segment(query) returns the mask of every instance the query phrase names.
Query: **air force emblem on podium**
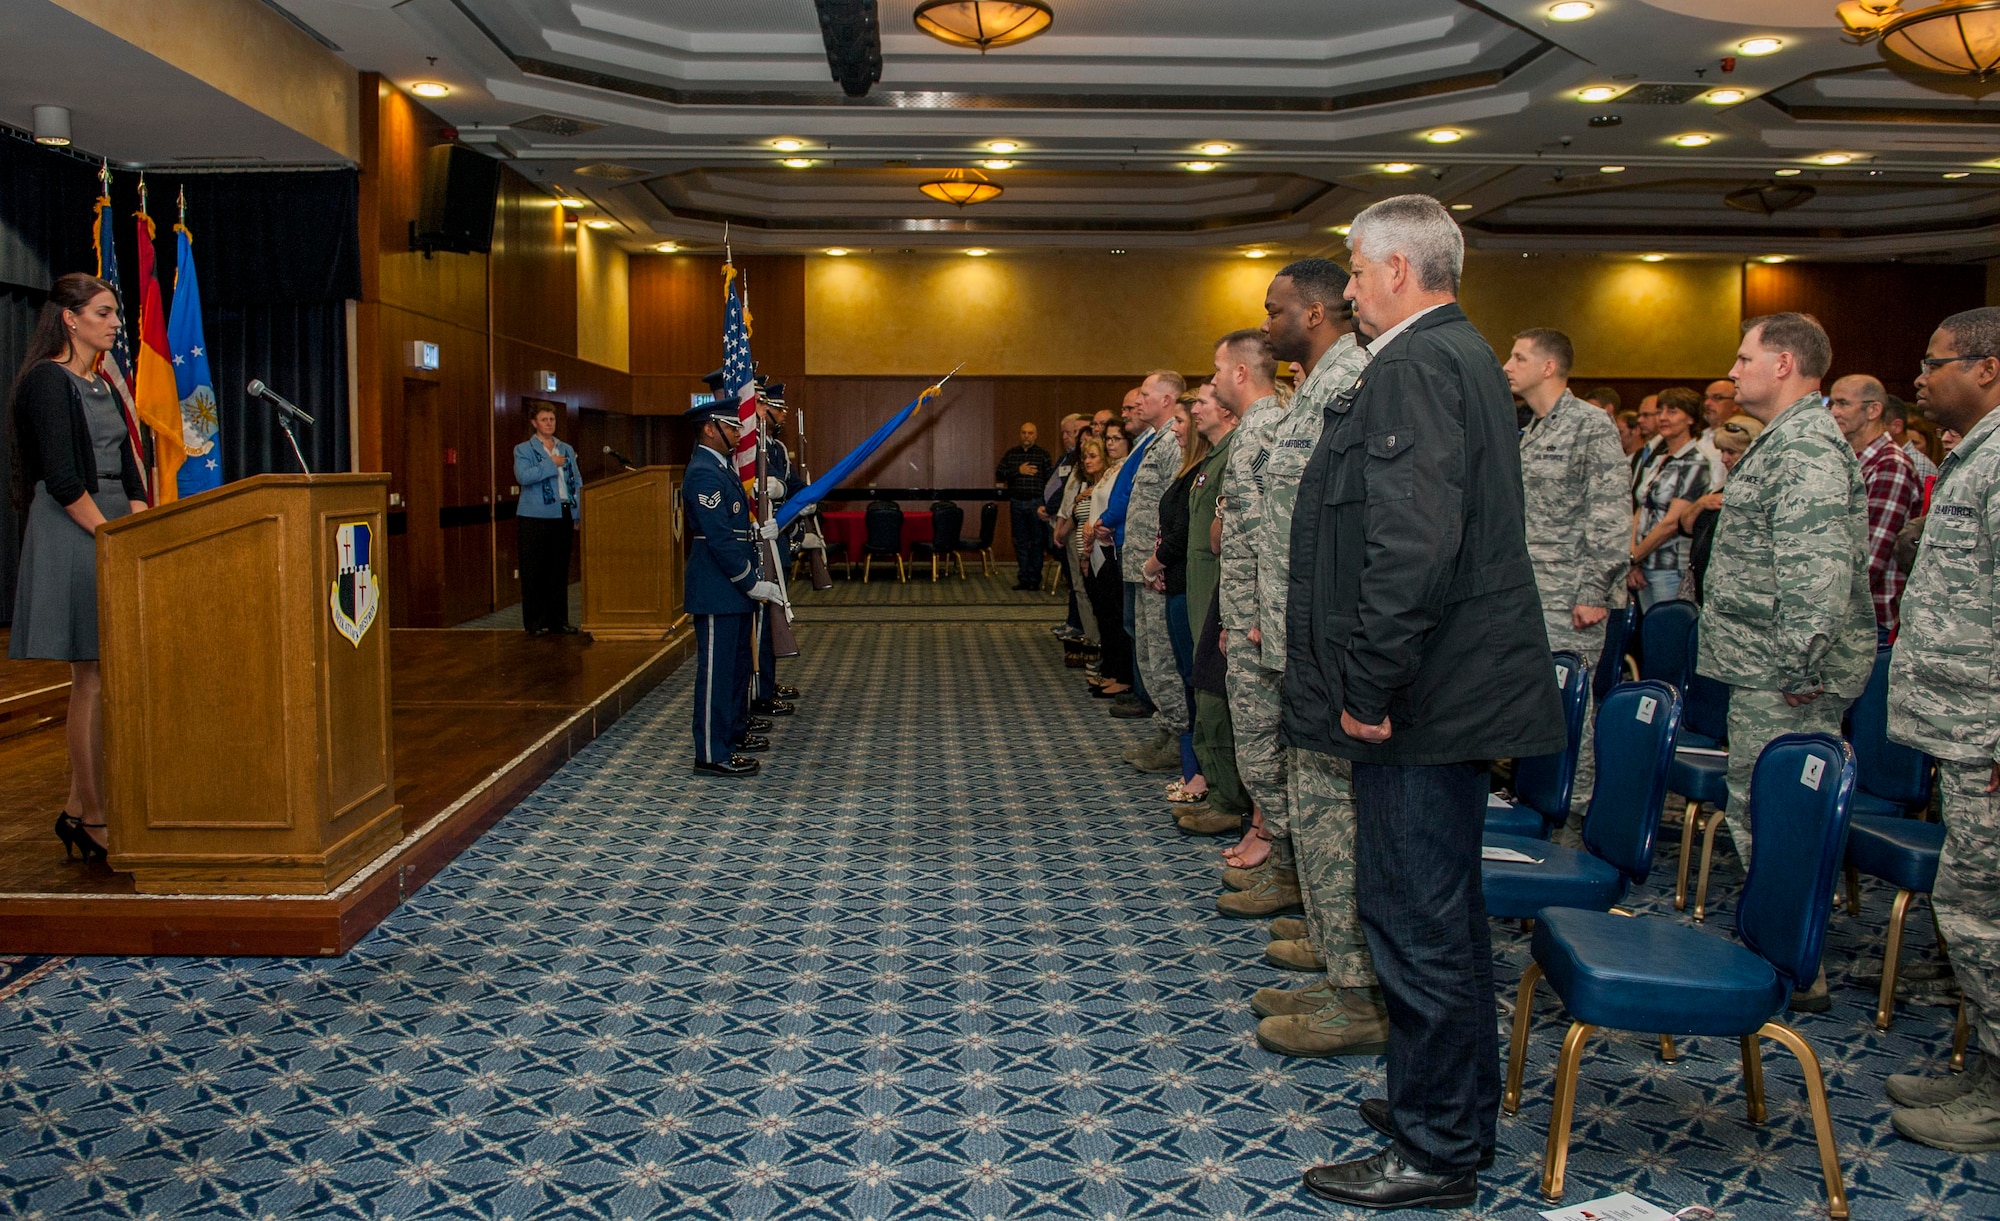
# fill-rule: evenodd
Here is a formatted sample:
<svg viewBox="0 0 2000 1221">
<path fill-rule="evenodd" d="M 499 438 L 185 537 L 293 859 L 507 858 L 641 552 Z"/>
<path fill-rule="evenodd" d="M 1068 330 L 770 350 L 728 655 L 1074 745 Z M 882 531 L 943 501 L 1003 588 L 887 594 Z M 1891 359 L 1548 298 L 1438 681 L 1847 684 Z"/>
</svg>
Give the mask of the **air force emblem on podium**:
<svg viewBox="0 0 2000 1221">
<path fill-rule="evenodd" d="M 357 647 L 375 620 L 379 608 L 380 584 L 371 564 L 372 528 L 366 521 L 338 525 L 336 533 L 338 568 L 329 599 L 333 623 L 337 631 Z"/>
</svg>

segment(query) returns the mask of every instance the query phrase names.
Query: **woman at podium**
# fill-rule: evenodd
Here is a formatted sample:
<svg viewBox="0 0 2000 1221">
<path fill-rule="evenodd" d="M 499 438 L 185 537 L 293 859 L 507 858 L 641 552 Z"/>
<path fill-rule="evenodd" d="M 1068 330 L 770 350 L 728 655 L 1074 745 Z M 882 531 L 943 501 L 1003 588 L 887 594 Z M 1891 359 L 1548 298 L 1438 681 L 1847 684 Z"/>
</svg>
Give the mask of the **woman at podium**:
<svg viewBox="0 0 2000 1221">
<path fill-rule="evenodd" d="M 95 371 L 100 357 L 114 346 L 122 322 L 112 286 L 97 277 L 75 273 L 58 278 L 40 315 L 12 393 L 12 494 L 27 523 L 20 557 L 9 657 L 69 661 L 73 672 L 66 727 L 71 779 L 69 797 L 54 826 L 68 856 L 80 852 L 85 861 L 106 857 L 103 781 L 102 694 L 99 658 L 95 531 L 106 522 L 146 508 L 146 490 L 125 418 L 107 381 Z"/>
<path fill-rule="evenodd" d="M 530 635 L 575 634 L 579 629 L 567 622 L 570 555 L 580 512 L 581 475 L 573 447 L 555 438 L 556 412 L 552 404 L 538 403 L 531 408 L 532 435 L 514 448 L 514 463 L 520 498 L 517 510 L 518 554 L 524 628 Z"/>
</svg>

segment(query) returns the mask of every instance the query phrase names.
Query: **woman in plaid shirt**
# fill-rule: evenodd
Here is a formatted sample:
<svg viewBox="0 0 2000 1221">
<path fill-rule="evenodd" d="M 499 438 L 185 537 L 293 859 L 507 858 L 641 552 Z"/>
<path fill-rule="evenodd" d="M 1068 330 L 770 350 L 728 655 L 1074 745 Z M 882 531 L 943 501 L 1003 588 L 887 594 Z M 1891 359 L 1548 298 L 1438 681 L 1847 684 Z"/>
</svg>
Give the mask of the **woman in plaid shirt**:
<svg viewBox="0 0 2000 1221">
<path fill-rule="evenodd" d="M 1679 532 L 1680 515 L 1709 489 L 1709 464 L 1692 434 L 1701 399 L 1693 390 L 1675 386 L 1658 395 L 1660 451 L 1665 455 L 1643 476 L 1638 490 L 1628 587 L 1635 592 L 1643 612 L 1657 603 L 1678 598 L 1689 540 Z"/>
</svg>

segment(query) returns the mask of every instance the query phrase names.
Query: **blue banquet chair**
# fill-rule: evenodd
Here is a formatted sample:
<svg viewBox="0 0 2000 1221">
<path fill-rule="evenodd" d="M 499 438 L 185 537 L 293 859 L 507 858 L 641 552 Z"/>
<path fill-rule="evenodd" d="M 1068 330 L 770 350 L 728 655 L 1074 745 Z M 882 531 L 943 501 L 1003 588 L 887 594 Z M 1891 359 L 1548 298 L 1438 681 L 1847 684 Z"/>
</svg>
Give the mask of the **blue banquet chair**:
<svg viewBox="0 0 2000 1221">
<path fill-rule="evenodd" d="M 1580 657 L 1571 651 L 1553 653 L 1554 672 L 1566 722 L 1566 749 L 1560 752 L 1516 760 L 1512 800 L 1504 809 L 1489 803 L 1485 818 L 1484 831 L 1544 839 L 1568 818 L 1581 745 L 1582 725 L 1589 695 L 1588 678 Z"/>
<path fill-rule="evenodd" d="M 1623 608 L 1611 610 L 1607 616 L 1605 637 L 1600 657 L 1593 679 L 1593 697 L 1600 705 L 1617 683 L 1638 676 L 1636 663 L 1627 655 L 1640 617 L 1638 606 L 1634 603 Z"/>
</svg>

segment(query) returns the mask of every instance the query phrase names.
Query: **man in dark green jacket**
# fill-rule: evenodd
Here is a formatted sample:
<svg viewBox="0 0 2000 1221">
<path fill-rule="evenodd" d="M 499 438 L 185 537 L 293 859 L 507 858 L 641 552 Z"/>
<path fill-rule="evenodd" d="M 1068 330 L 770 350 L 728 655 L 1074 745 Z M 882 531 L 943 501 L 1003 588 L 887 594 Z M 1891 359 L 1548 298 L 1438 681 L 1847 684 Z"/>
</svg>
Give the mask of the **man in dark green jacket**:
<svg viewBox="0 0 2000 1221">
<path fill-rule="evenodd" d="M 1214 545 L 1222 484 L 1238 421 L 1215 397 L 1212 385 L 1204 384 L 1190 410 L 1196 428 L 1214 447 L 1191 487 L 1186 573 L 1188 622 L 1195 645 L 1195 705 L 1192 718 L 1194 748 L 1209 790 L 1203 804 L 1178 816 L 1177 822 L 1184 833 L 1234 835 L 1242 831 L 1242 819 L 1251 813 L 1251 801 L 1236 768 L 1233 736 L 1226 695 L 1202 688 L 1205 653 L 1212 662 L 1216 641 L 1206 630 L 1220 621 L 1213 612 L 1220 581 L 1220 557 Z"/>
</svg>

